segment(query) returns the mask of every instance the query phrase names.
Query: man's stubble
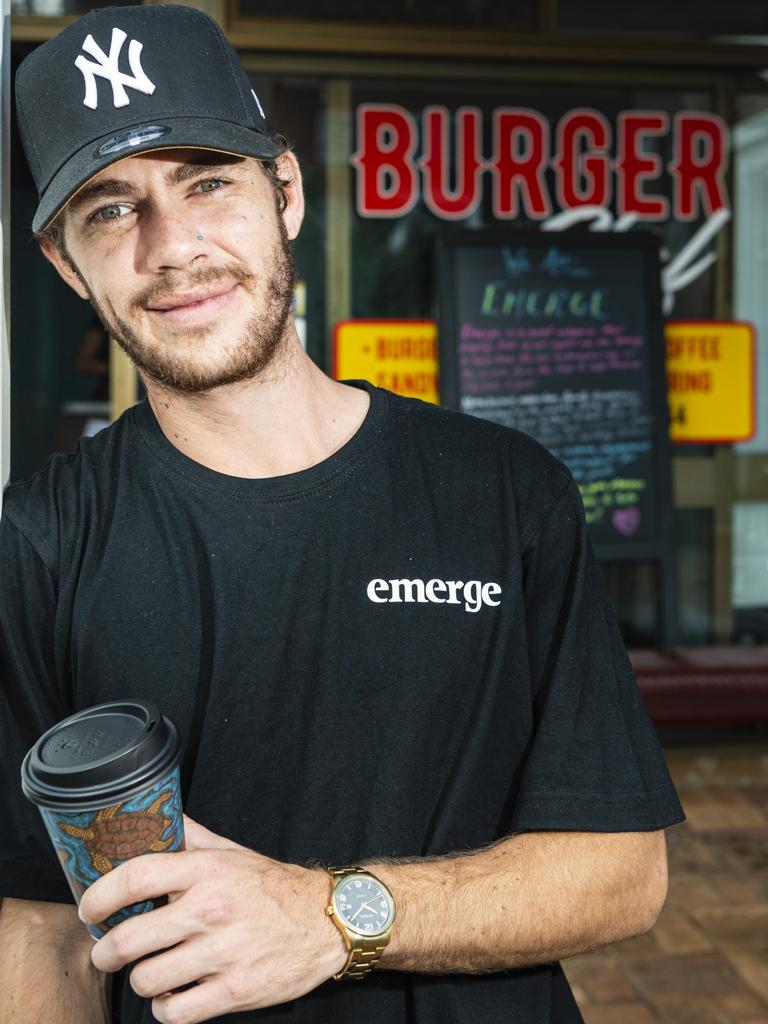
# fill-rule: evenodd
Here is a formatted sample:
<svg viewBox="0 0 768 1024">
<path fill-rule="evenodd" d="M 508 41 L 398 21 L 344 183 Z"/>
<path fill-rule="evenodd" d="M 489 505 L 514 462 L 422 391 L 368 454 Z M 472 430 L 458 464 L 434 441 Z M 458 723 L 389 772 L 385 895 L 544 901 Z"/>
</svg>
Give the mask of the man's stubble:
<svg viewBox="0 0 768 1024">
<path fill-rule="evenodd" d="M 115 314 L 110 317 L 66 251 L 65 256 L 89 293 L 89 300 L 106 331 L 123 349 L 141 373 L 164 388 L 188 394 L 200 394 L 221 386 L 257 379 L 272 365 L 285 347 L 295 279 L 295 263 L 292 249 L 282 217 L 278 213 L 277 220 L 279 235 L 273 251 L 261 270 L 265 291 L 263 312 L 252 317 L 235 343 L 225 348 L 225 357 L 207 366 L 193 357 L 175 352 L 172 339 L 165 344 L 144 342 L 128 321 Z M 182 285 L 188 290 L 221 281 L 236 283 L 250 292 L 257 282 L 242 264 L 231 263 L 186 274 Z M 177 287 L 169 288 L 167 283 L 159 282 L 134 298 L 130 307 L 141 310 L 164 293 L 173 292 Z M 212 329 L 206 327 L 181 332 L 188 338 L 198 336 L 202 342 Z"/>
</svg>

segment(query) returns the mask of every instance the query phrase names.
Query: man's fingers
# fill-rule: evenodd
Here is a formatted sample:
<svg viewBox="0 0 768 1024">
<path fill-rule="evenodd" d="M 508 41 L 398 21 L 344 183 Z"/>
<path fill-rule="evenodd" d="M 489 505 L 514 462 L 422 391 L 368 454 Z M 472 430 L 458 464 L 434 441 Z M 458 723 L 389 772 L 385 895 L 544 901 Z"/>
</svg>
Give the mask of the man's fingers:
<svg viewBox="0 0 768 1024">
<path fill-rule="evenodd" d="M 124 907 L 146 900 L 186 890 L 200 877 L 201 867 L 198 857 L 192 853 L 183 851 L 171 853 L 148 854 L 125 861 L 93 883 L 85 892 L 80 902 L 79 916 L 86 923 L 98 923 Z"/>
<path fill-rule="evenodd" d="M 202 980 L 212 973 L 210 949 L 205 943 L 192 939 L 182 943 L 174 949 L 170 949 L 147 958 L 133 968 L 130 974 L 130 983 L 135 992 L 144 999 L 169 994 L 183 986 Z"/>
<path fill-rule="evenodd" d="M 226 838 L 212 832 L 185 814 L 183 819 L 186 850 L 205 849 L 242 849 L 242 847 Z"/>
<path fill-rule="evenodd" d="M 132 916 L 119 924 L 96 943 L 91 952 L 91 958 L 95 967 L 104 972 L 111 973 L 149 954 L 168 949 L 188 938 L 194 933 L 195 920 L 185 913 L 178 914 L 177 905 L 158 908 L 149 912 Z"/>
<path fill-rule="evenodd" d="M 152 1012 L 156 1020 L 162 1024 L 199 1024 L 223 1013 L 229 1013 L 241 1008 L 232 1002 L 230 995 L 224 990 L 218 979 L 210 979 L 183 992 L 164 995 L 154 998 L 152 1002 Z"/>
</svg>

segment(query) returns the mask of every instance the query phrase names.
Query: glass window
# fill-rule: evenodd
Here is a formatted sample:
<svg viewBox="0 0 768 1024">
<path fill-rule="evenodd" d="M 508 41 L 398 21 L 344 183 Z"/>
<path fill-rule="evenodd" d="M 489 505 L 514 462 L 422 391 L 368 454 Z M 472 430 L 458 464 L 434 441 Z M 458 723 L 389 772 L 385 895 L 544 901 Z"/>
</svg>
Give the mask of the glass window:
<svg viewBox="0 0 768 1024">
<path fill-rule="evenodd" d="M 272 76 L 251 75 L 251 80 L 263 106 L 271 128 L 285 135 L 296 154 L 300 165 L 306 205 L 304 222 L 294 245 L 297 268 L 297 280 L 304 284 L 306 343 L 307 351 L 320 366 L 324 365 L 326 346 L 326 302 L 325 279 L 326 211 L 325 201 L 326 177 L 324 144 L 325 85 L 320 80 L 296 77 L 277 78 Z M 301 316 L 301 308 L 296 312 Z"/>
<path fill-rule="evenodd" d="M 370 0 L 363 8 L 354 0 L 327 0 L 321 5 L 303 0 L 238 0 L 237 12 L 240 17 L 270 17 L 318 19 L 352 22 L 415 24 L 493 28 L 536 29 L 538 0 L 438 0 Z"/>
<path fill-rule="evenodd" d="M 29 15 L 55 17 L 65 16 L 82 15 L 93 9 L 95 5 L 84 0 L 11 0 L 11 10 L 13 15 Z M 98 7 L 123 6 L 123 0 L 102 0 Z"/>
<path fill-rule="evenodd" d="M 622 563 L 603 563 L 601 567 L 609 596 L 614 607 L 625 644 L 635 648 L 655 647 L 658 633 L 658 607 L 657 596 L 659 584 L 657 567 L 651 562 Z"/>
<path fill-rule="evenodd" d="M 712 509 L 698 508 L 694 509 L 675 509 L 673 522 L 678 594 L 678 642 L 682 645 L 705 645 L 713 642 L 713 614 L 715 517 Z"/>
<path fill-rule="evenodd" d="M 671 118 L 680 110 L 712 110 L 713 97 L 705 93 L 644 90 L 629 87 L 576 85 L 551 86 L 514 83 L 503 87 L 445 83 L 399 85 L 390 82 L 354 85 L 353 114 L 363 104 L 399 105 L 408 114 L 420 133 L 424 108 L 441 105 L 453 114 L 460 106 L 478 107 L 482 112 L 482 152 L 487 159 L 493 152 L 493 109 L 503 106 L 526 107 L 547 121 L 553 154 L 556 128 L 563 115 L 574 108 L 590 108 L 601 113 L 614 133 L 618 114 L 628 109 L 664 111 Z M 503 227 L 493 214 L 492 193 L 487 172 L 483 176 L 482 202 L 472 215 L 462 220 L 446 221 L 432 214 L 420 193 L 409 213 L 386 219 L 356 215 L 353 228 L 353 253 L 352 312 L 354 317 L 370 317 L 373 309 L 379 317 L 429 317 L 433 312 L 431 281 L 433 244 L 437 234 L 451 228 Z M 713 317 L 715 269 L 710 266 L 674 295 L 674 317 Z M 668 258 L 675 257 L 704 225 L 704 216 L 692 221 L 669 220 L 650 228 L 661 235 Z M 658 157 L 665 168 L 674 160 L 672 131 L 645 136 L 644 152 Z M 648 189 L 672 204 L 672 176 L 664 175 Z M 550 165 L 545 174 L 546 190 L 552 201 L 553 214 L 558 211 L 555 175 Z M 511 231 L 533 224 L 523 206 L 513 221 L 506 221 Z M 453 135 L 448 147 L 451 182 L 456 182 L 455 139 Z M 412 158 L 415 164 L 424 153 L 421 138 Z M 615 194 L 610 203 L 611 220 L 616 216 Z"/>
<path fill-rule="evenodd" d="M 736 502 L 732 507 L 733 523 L 733 576 L 734 640 L 740 643 L 768 643 L 768 501 Z"/>
<path fill-rule="evenodd" d="M 679 646 L 695 646 L 711 644 L 713 640 L 713 528 L 714 518 L 711 509 L 677 509 L 674 514 L 673 539 L 677 577 L 677 636 L 674 643 Z M 647 562 L 602 563 L 603 574 L 610 597 L 616 610 L 623 637 L 628 646 L 639 648 L 658 646 L 659 628 L 659 594 L 661 582 L 657 566 Z"/>
<path fill-rule="evenodd" d="M 714 0 L 700 0 L 694 5 L 687 3 L 670 3 L 665 0 L 646 0 L 641 4 L 618 4 L 613 0 L 558 0 L 558 22 L 560 30 L 613 36 L 631 34 L 660 37 L 684 37 L 698 39 L 722 35 L 765 35 L 768 31 L 768 11 L 763 0 L 740 0 L 727 4 Z"/>
<path fill-rule="evenodd" d="M 11 474 L 14 479 L 40 469 L 51 451 L 72 450 L 79 436 L 95 425 L 90 422 L 108 417 L 108 347 L 103 338 L 93 335 L 95 320 L 91 307 L 76 296 L 43 257 L 31 235 L 31 222 L 37 203 L 36 190 L 24 157 L 12 107 L 11 164 L 11 309 Z M 13 72 L 32 47 L 13 47 Z"/>
</svg>

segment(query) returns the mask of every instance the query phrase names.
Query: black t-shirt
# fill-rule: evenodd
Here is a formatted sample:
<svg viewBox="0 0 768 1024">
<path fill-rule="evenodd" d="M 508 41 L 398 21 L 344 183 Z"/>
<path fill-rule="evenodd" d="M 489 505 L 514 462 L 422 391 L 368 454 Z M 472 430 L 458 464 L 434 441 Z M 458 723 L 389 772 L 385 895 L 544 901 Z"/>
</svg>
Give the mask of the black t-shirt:
<svg viewBox="0 0 768 1024">
<path fill-rule="evenodd" d="M 3 700 L 0 740 L 6 772 L 0 795 L 0 874 L 4 896 L 59 901 L 72 899 L 37 812 L 20 793 L 18 772 L 23 753 L 47 727 L 77 709 L 131 695 L 151 698 L 177 723 L 187 744 L 182 764 L 182 795 L 188 814 L 217 833 L 282 861 L 346 864 L 368 858 L 434 855 L 477 848 L 513 832 L 552 829 L 606 831 L 652 830 L 680 821 L 682 813 L 625 654 L 586 533 L 578 491 L 564 466 L 522 434 L 357 383 L 371 394 L 371 408 L 357 434 L 334 455 L 306 471 L 268 479 L 239 479 L 212 471 L 183 456 L 164 436 L 146 402 L 67 456 L 55 456 L 39 474 L 7 489 L 0 533 L 0 666 Z M 360 984 L 328 982 L 297 1002 L 221 1020 L 338 1024 L 562 1024 L 581 1020 L 559 965 L 482 976 L 423 976 L 379 970 Z M 150 1023 L 150 1006 L 124 985 L 120 1021 Z"/>
</svg>

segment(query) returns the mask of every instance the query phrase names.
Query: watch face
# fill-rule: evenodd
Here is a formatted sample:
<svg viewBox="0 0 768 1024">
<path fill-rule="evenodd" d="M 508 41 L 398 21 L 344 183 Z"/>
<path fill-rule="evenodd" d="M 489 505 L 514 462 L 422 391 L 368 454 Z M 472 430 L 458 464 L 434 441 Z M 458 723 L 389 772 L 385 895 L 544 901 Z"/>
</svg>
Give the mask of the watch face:
<svg viewBox="0 0 768 1024">
<path fill-rule="evenodd" d="M 377 935 L 387 930 L 394 918 L 394 904 L 388 893 L 376 879 L 371 876 L 363 874 L 354 874 L 339 884 L 335 890 L 333 900 L 335 912 L 347 928 L 362 935 Z"/>
</svg>

